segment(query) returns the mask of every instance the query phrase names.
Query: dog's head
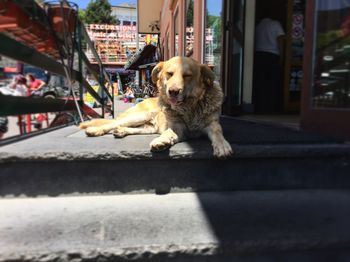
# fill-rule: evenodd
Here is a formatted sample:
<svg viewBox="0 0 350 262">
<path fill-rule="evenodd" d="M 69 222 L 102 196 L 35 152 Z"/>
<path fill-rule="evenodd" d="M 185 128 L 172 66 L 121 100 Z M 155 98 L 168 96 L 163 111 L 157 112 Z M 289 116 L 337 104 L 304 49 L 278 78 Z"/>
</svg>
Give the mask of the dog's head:
<svg viewBox="0 0 350 262">
<path fill-rule="evenodd" d="M 166 103 L 173 106 L 179 105 L 189 100 L 201 99 L 206 91 L 207 88 L 211 88 L 213 86 L 214 74 L 208 66 L 200 64 L 191 58 L 183 57 L 174 57 L 169 60 L 164 62 L 160 62 L 152 71 L 152 80 L 158 87 L 161 99 Z"/>
</svg>

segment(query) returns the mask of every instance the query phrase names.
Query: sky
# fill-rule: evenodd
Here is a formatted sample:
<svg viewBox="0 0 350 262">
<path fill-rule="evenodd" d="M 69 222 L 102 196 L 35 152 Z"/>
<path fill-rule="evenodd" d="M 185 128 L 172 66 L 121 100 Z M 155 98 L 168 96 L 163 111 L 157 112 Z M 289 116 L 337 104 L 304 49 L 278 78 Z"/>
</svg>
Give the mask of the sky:
<svg viewBox="0 0 350 262">
<path fill-rule="evenodd" d="M 219 16 L 221 11 L 222 5 L 221 7 L 220 1 L 214 0 L 207 0 L 207 7 L 209 15 L 212 15 Z"/>
<path fill-rule="evenodd" d="M 123 3 L 129 3 L 136 4 L 137 1 L 135 0 L 109 0 L 110 4 L 113 6 L 119 5 Z M 73 2 L 79 5 L 79 9 L 85 9 L 90 1 L 91 0 L 70 0 L 68 1 Z"/>
<path fill-rule="evenodd" d="M 207 0 L 209 14 L 214 15 L 220 15 L 221 7 L 217 0 Z M 110 4 L 113 6 L 119 5 L 123 3 L 137 4 L 137 0 L 109 0 Z M 90 1 L 91 0 L 69 0 L 79 5 L 79 9 L 85 9 Z"/>
</svg>

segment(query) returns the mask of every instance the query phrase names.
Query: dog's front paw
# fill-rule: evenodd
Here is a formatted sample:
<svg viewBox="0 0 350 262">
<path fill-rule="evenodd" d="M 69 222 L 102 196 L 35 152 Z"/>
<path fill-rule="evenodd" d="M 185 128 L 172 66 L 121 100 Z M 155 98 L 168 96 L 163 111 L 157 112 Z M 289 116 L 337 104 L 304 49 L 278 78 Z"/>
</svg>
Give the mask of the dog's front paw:
<svg viewBox="0 0 350 262">
<path fill-rule="evenodd" d="M 225 140 L 224 140 L 220 143 L 213 143 L 213 153 L 214 157 L 222 159 L 226 158 L 230 156 L 234 153 L 230 144 Z"/>
<path fill-rule="evenodd" d="M 173 145 L 174 144 L 170 139 L 163 137 L 158 137 L 153 140 L 152 141 L 150 144 L 151 151 L 162 151 L 167 149 Z"/>
<path fill-rule="evenodd" d="M 87 136 L 95 137 L 97 136 L 101 136 L 105 134 L 104 130 L 100 127 L 90 127 L 86 128 L 85 132 Z"/>
<path fill-rule="evenodd" d="M 118 127 L 113 130 L 113 134 L 115 138 L 122 138 L 126 136 L 127 135 L 126 131 L 124 127 Z"/>
</svg>

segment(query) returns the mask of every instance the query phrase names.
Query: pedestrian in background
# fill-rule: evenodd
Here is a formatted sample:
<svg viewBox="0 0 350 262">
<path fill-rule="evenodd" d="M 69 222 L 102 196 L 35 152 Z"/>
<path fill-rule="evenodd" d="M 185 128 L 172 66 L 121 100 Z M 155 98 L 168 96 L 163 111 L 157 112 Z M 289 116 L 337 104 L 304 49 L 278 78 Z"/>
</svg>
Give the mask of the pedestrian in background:
<svg viewBox="0 0 350 262">
<path fill-rule="evenodd" d="M 33 74 L 30 73 L 26 75 L 27 81 L 27 85 L 29 89 L 29 95 L 31 95 L 34 91 L 38 90 L 46 84 L 45 82 L 39 79 L 36 79 Z M 49 114 L 45 113 L 34 114 L 34 119 L 32 120 L 34 124 L 34 127 L 38 129 L 41 129 L 44 121 L 47 120 L 48 120 L 48 115 Z M 35 119 L 35 123 L 34 121 Z"/>
<path fill-rule="evenodd" d="M 127 86 L 127 87 L 124 94 L 124 101 L 125 103 L 132 102 L 135 98 L 134 92 L 133 91 L 131 87 Z"/>
<path fill-rule="evenodd" d="M 46 83 L 43 81 L 39 79 L 36 79 L 33 74 L 30 73 L 26 75 L 27 80 L 27 84 L 29 89 L 30 94 L 35 91 L 39 89 L 45 85 Z"/>
<path fill-rule="evenodd" d="M 14 95 L 17 96 L 27 96 L 28 94 L 27 79 L 22 75 L 20 74 L 16 76 L 13 82 L 10 86 L 14 91 L 15 92 Z"/>
</svg>

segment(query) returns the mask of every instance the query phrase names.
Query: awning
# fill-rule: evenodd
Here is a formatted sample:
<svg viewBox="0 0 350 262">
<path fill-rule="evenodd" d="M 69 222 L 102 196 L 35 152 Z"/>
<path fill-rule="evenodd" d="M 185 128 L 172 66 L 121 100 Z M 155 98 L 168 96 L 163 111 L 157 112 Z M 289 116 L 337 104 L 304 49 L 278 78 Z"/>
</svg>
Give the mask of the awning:
<svg viewBox="0 0 350 262">
<path fill-rule="evenodd" d="M 105 68 L 106 72 L 109 73 L 113 74 L 117 73 L 121 75 L 128 75 L 133 74 L 136 72 L 133 70 L 127 70 L 123 68 Z"/>
<path fill-rule="evenodd" d="M 159 34 L 160 32 L 160 19 L 162 4 L 162 0 L 138 0 L 137 4 L 138 22 L 138 31 L 139 33 L 150 34 Z"/>
<path fill-rule="evenodd" d="M 350 8 L 350 0 L 318 0 L 318 6 L 317 10 L 324 11 L 329 10 L 327 11 L 334 10 L 338 10 L 343 9 Z"/>
<path fill-rule="evenodd" d="M 152 45 L 146 45 L 145 47 L 133 55 L 128 61 L 124 68 L 130 70 L 130 69 L 134 70 L 138 70 L 140 65 L 156 62 L 155 60 L 155 56 L 156 46 Z"/>
</svg>

